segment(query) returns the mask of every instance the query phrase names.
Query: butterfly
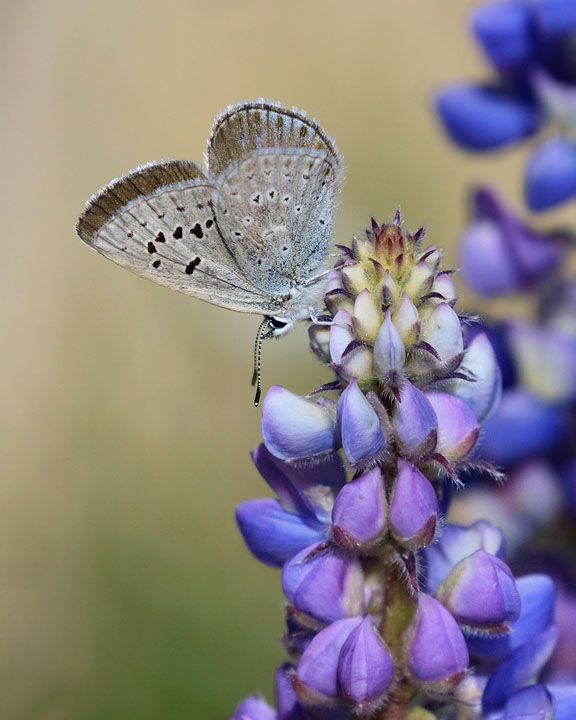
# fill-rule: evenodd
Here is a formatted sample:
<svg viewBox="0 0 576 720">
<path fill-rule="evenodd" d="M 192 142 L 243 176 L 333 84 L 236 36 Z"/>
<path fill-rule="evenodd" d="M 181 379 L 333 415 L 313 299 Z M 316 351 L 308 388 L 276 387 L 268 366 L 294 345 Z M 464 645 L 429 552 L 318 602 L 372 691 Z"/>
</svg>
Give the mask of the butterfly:
<svg viewBox="0 0 576 720">
<path fill-rule="evenodd" d="M 343 171 L 341 157 L 335 145 L 320 126 L 300 110 L 286 108 L 272 101 L 259 100 L 231 105 L 215 119 L 209 138 L 203 167 L 189 161 L 167 160 L 142 165 L 114 180 L 90 198 L 76 225 L 77 234 L 87 245 L 127 269 L 154 282 L 232 310 L 264 315 L 256 341 L 287 332 L 296 321 L 314 317 L 314 307 L 324 291 L 325 268 Z"/>
</svg>

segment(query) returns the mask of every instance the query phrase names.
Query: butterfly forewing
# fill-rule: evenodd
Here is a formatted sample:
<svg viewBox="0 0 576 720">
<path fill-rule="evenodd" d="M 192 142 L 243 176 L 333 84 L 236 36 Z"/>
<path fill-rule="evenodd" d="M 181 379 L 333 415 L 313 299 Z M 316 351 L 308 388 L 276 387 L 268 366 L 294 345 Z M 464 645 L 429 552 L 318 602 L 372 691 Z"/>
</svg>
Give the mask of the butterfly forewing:
<svg viewBox="0 0 576 720">
<path fill-rule="evenodd" d="M 272 101 L 258 100 L 260 101 L 239 103 L 231 106 L 216 119 L 208 142 L 207 155 L 208 169 L 213 176 L 217 177 L 233 163 L 257 150 L 268 148 L 295 148 L 321 150 L 334 157 L 339 163 L 339 154 L 333 142 L 315 121 L 307 117 L 305 113 L 295 109 L 289 110 Z"/>
<path fill-rule="evenodd" d="M 212 204 L 214 187 L 197 166 L 189 162 L 170 161 L 143 166 L 112 182 L 90 200 L 77 225 L 78 234 L 89 245 L 113 261 L 137 274 L 161 284 L 229 309 L 268 314 L 277 310 L 277 301 L 245 279 L 222 239 L 215 220 Z"/>
<path fill-rule="evenodd" d="M 317 271 L 324 261 L 331 234 L 338 170 L 335 157 L 324 150 L 294 148 L 258 150 L 236 162 L 219 177 L 215 199 L 216 219 L 223 238 L 244 276 L 259 287 L 272 294 L 285 294 Z"/>
</svg>

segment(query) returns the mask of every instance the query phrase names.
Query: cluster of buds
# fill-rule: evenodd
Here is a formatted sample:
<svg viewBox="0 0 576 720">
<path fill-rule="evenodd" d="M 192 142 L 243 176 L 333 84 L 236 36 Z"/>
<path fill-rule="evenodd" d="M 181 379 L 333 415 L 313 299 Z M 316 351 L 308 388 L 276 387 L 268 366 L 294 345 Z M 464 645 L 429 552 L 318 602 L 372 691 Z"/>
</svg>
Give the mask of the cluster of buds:
<svg viewBox="0 0 576 720">
<path fill-rule="evenodd" d="M 474 465 L 472 453 L 482 422 L 491 414 L 500 397 L 501 375 L 493 350 L 484 333 L 464 333 L 465 324 L 453 309 L 457 297 L 449 274 L 441 269 L 441 253 L 435 246 L 422 247 L 423 232 L 407 233 L 397 215 L 393 223 L 380 226 L 374 222 L 364 239 L 355 239 L 331 275 L 326 297 L 327 315 L 309 331 L 313 350 L 335 372 L 335 380 L 302 398 L 279 386 L 271 387 L 263 403 L 262 444 L 253 454 L 254 463 L 277 497 L 246 501 L 237 508 L 237 522 L 250 551 L 263 562 L 282 569 L 282 587 L 287 599 L 287 631 L 284 642 L 292 661 L 276 673 L 277 712 L 261 704 L 263 714 L 236 714 L 253 720 L 271 717 L 281 720 L 341 720 L 357 715 L 370 718 L 433 717 L 430 710 L 465 699 L 472 641 L 502 642 L 522 620 L 522 591 L 503 559 L 502 534 L 487 524 L 469 529 L 442 527 L 452 489 L 462 468 Z M 491 709 L 501 711 L 517 688 L 491 699 Z"/>
</svg>

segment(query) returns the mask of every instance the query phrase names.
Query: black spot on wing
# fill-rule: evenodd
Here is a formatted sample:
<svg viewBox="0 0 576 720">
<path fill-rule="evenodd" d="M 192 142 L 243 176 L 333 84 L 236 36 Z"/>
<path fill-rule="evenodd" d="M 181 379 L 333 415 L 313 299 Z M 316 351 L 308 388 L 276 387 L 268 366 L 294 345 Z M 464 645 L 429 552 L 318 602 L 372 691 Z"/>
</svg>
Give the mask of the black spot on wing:
<svg viewBox="0 0 576 720">
<path fill-rule="evenodd" d="M 200 264 L 201 260 L 199 257 L 197 257 L 193 260 L 186 266 L 185 271 L 186 274 L 191 275 L 194 271 L 196 267 Z"/>
</svg>

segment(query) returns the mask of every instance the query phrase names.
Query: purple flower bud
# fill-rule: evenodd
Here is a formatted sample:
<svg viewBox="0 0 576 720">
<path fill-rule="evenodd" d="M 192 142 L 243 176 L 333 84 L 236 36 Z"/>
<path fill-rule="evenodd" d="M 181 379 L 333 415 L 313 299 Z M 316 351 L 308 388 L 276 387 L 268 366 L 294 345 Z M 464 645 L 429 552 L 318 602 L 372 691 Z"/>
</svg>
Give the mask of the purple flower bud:
<svg viewBox="0 0 576 720">
<path fill-rule="evenodd" d="M 545 686 L 539 685 L 531 685 L 520 690 L 511 697 L 506 704 L 504 714 L 501 720 L 552 720 L 556 717 L 554 699 Z"/>
<path fill-rule="evenodd" d="M 294 676 L 294 667 L 286 663 L 285 665 L 277 669 L 275 673 L 275 697 L 278 716 L 278 720 L 306 720 L 306 715 L 295 694 L 292 685 L 292 680 Z"/>
<path fill-rule="evenodd" d="M 274 567 L 282 567 L 285 561 L 307 546 L 325 539 L 327 527 L 313 518 L 306 518 L 291 512 L 285 511 L 278 500 L 271 498 L 247 500 L 236 507 L 236 520 L 244 540 L 249 549 L 258 560 Z"/>
<path fill-rule="evenodd" d="M 285 564 L 282 573 L 282 588 L 289 602 L 299 610 L 310 615 L 319 621 L 329 623 L 342 618 L 360 614 L 363 610 L 364 600 L 363 574 L 359 561 L 355 558 L 317 544 L 304 549 Z"/>
<path fill-rule="evenodd" d="M 555 704 L 555 711 L 554 720 L 572 720 L 576 715 L 576 686 L 573 684 L 569 686 L 559 686 L 549 685 L 547 688 L 553 697 Z"/>
<path fill-rule="evenodd" d="M 459 317 L 448 303 L 439 303 L 434 309 L 428 319 L 422 323 L 421 339 L 433 348 L 437 354 L 442 365 L 448 367 L 455 367 L 463 357 L 463 341 L 462 330 Z M 432 362 L 438 362 L 434 357 L 430 356 Z"/>
<path fill-rule="evenodd" d="M 388 310 L 384 321 L 378 333 L 374 346 L 374 362 L 377 374 L 381 382 L 395 387 L 399 387 L 403 376 L 403 369 L 406 358 L 406 353 L 404 343 L 398 331 L 392 322 L 390 310 Z"/>
<path fill-rule="evenodd" d="M 445 88 L 438 96 L 436 106 L 437 111 L 444 128 L 453 141 L 465 148 L 475 151 L 484 151 L 494 149 L 520 140 L 534 133 L 541 123 L 541 114 L 537 104 L 532 101 L 507 94 L 498 88 L 463 83 Z"/>
<path fill-rule="evenodd" d="M 299 683 L 296 689 L 297 696 L 304 702 L 312 702 L 319 697 L 336 698 L 340 696 L 340 688 L 338 680 L 338 667 L 341 650 L 351 632 L 360 625 L 363 619 L 362 617 L 353 617 L 334 622 L 317 634 L 313 639 L 303 654 L 298 664 L 297 671 Z"/>
<path fill-rule="evenodd" d="M 430 454 L 435 449 L 437 438 L 437 418 L 431 405 L 424 394 L 407 380 L 405 380 L 400 391 L 400 401 L 396 404 L 393 421 L 398 445 L 403 455 L 414 460 L 420 459 Z"/>
<path fill-rule="evenodd" d="M 539 30 L 549 36 L 564 35 L 572 30 L 576 29 L 576 6 L 568 0 L 535 0 L 533 7 Z"/>
<path fill-rule="evenodd" d="M 484 691 L 482 705 L 484 712 L 488 714 L 503 707 L 512 695 L 538 675 L 551 656 L 557 641 L 558 632 L 554 626 L 539 635 L 533 637 L 520 647 L 508 658 L 499 664 L 488 680 Z"/>
<path fill-rule="evenodd" d="M 439 542 L 426 548 L 424 552 L 427 566 L 427 591 L 431 593 L 435 592 L 437 587 L 450 573 L 455 566 L 462 560 L 480 549 L 500 558 L 504 558 L 505 544 L 504 535 L 500 529 L 494 527 L 487 520 L 481 520 L 467 527 L 450 524 L 444 526 Z"/>
<path fill-rule="evenodd" d="M 535 574 L 517 578 L 516 583 L 521 601 L 521 613 L 519 618 L 512 626 L 509 632 L 501 635 L 472 637 L 468 638 L 468 645 L 471 653 L 475 656 L 483 658 L 492 658 L 500 660 L 509 656 L 531 639 L 551 627 L 554 618 L 555 590 L 553 581 L 548 576 Z"/>
<path fill-rule="evenodd" d="M 382 476 L 378 467 L 376 467 L 346 484 L 339 493 L 334 504 L 332 515 L 334 540 L 340 545 L 352 549 L 371 546 L 380 538 L 386 528 L 386 513 L 387 505 Z"/>
<path fill-rule="evenodd" d="M 497 2 L 483 3 L 474 10 L 471 20 L 473 32 L 489 59 L 499 68 L 506 69 L 516 67 L 529 60 L 534 49 L 533 34 L 533 19 L 531 14 L 532 6 L 520 0 L 501 0 Z"/>
<path fill-rule="evenodd" d="M 421 323 L 419 314 L 417 309 L 407 292 L 403 292 L 401 298 L 399 305 L 394 315 L 393 323 L 400 335 L 405 346 L 413 345 L 419 341 Z"/>
<path fill-rule="evenodd" d="M 502 375 L 495 352 L 485 333 L 478 333 L 466 349 L 459 371 L 471 377 L 473 382 L 458 378 L 451 379 L 443 385 L 442 390 L 452 395 L 458 396 L 471 407 L 479 423 L 484 422 L 492 413 L 500 403 L 502 392 Z"/>
<path fill-rule="evenodd" d="M 233 716 L 230 720 L 277 720 L 277 715 L 274 709 L 270 707 L 262 697 L 256 696 L 249 696 L 238 705 Z"/>
<path fill-rule="evenodd" d="M 510 465 L 562 445 L 570 435 L 570 416 L 565 407 L 546 403 L 535 395 L 521 388 L 516 388 L 504 392 L 500 405 L 484 425 L 479 447 L 482 457 L 500 465 Z"/>
<path fill-rule="evenodd" d="M 436 494 L 429 480 L 411 463 L 406 460 L 398 459 L 397 465 L 398 471 L 390 504 L 390 527 L 394 536 L 403 544 L 412 549 L 418 548 L 430 543 L 435 534 L 438 510 L 438 503 Z"/>
<path fill-rule="evenodd" d="M 463 400 L 458 397 L 439 392 L 428 392 L 424 394 L 435 412 L 438 422 L 438 434 L 436 451 L 449 460 L 460 460 L 469 452 L 474 445 L 479 433 L 479 427 L 477 419 L 469 405 Z"/>
<path fill-rule="evenodd" d="M 373 624 L 372 615 L 367 615 L 361 623 L 350 632 L 340 651 L 338 666 L 338 677 L 342 694 L 357 703 L 361 711 L 369 710 L 374 702 L 380 701 L 386 693 L 392 681 L 394 674 L 394 665 L 389 649 Z"/>
<path fill-rule="evenodd" d="M 576 144 L 568 139 L 559 137 L 546 140 L 535 150 L 526 167 L 524 186 L 524 195 L 529 208 L 534 211 L 542 211 L 562 203 L 576 196 Z"/>
<path fill-rule="evenodd" d="M 458 622 L 470 628 L 488 630 L 494 632 L 505 632 L 508 625 L 517 620 L 520 614 L 521 602 L 512 572 L 503 561 L 481 548 L 459 563 L 437 589 L 436 596 L 452 613 Z"/>
<path fill-rule="evenodd" d="M 468 667 L 469 658 L 465 640 L 459 627 L 453 617 L 440 602 L 422 592 L 418 597 L 418 607 L 406 634 L 407 641 L 406 652 L 410 670 L 415 679 L 439 691 L 446 691 L 455 687 L 465 675 Z"/>
<path fill-rule="evenodd" d="M 358 386 L 354 377 L 341 395 L 338 402 L 338 419 L 344 452 L 350 463 L 365 466 L 376 459 L 385 447 L 386 439 L 381 427 L 380 419 Z"/>
<path fill-rule="evenodd" d="M 276 457 L 282 460 L 290 460 L 313 456 L 332 451 L 338 446 L 336 423 L 325 409 L 315 402 L 296 395 L 280 386 L 271 386 L 263 402 L 262 437 L 268 450 Z"/>
</svg>

